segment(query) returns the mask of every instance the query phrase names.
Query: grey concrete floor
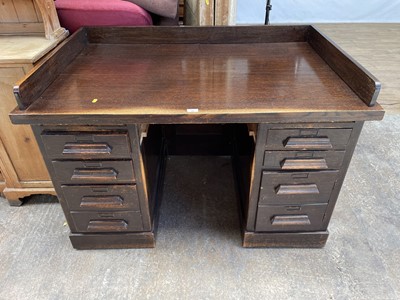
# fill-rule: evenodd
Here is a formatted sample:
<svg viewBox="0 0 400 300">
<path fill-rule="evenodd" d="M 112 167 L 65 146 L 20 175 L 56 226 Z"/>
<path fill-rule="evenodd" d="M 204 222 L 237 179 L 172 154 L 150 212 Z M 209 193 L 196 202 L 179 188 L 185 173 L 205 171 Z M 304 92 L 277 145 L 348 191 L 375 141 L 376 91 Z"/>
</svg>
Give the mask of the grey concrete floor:
<svg viewBox="0 0 400 300">
<path fill-rule="evenodd" d="M 61 209 L 55 198 L 48 196 L 33 196 L 20 208 L 10 207 L 4 199 L 0 199 L 0 299 L 242 299 L 400 299 L 400 116 L 390 115 L 381 122 L 366 123 L 349 170 L 330 224 L 330 236 L 324 249 L 242 249 L 230 161 L 222 157 L 172 157 L 169 161 L 157 239 L 156 249 L 133 249 L 78 251 L 73 249 L 69 243 L 68 232 Z"/>
</svg>

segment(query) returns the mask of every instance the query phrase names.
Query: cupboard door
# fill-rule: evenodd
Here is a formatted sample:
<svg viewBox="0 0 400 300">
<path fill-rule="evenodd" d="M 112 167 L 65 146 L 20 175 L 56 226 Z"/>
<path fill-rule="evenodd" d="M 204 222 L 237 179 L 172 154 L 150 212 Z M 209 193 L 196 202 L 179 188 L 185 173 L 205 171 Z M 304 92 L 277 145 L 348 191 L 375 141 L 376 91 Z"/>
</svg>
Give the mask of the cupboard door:
<svg viewBox="0 0 400 300">
<path fill-rule="evenodd" d="M 6 167 L 11 168 L 15 171 L 18 181 L 46 181 L 50 180 L 49 176 L 30 126 L 20 125 L 17 126 L 12 124 L 8 115 L 17 105 L 13 92 L 13 85 L 21 78 L 25 75 L 25 71 L 32 66 L 28 65 L 23 65 L 16 67 L 0 67 L 0 136 L 5 148 L 6 153 L 0 153 L 1 157 L 7 155 L 12 164 Z"/>
</svg>

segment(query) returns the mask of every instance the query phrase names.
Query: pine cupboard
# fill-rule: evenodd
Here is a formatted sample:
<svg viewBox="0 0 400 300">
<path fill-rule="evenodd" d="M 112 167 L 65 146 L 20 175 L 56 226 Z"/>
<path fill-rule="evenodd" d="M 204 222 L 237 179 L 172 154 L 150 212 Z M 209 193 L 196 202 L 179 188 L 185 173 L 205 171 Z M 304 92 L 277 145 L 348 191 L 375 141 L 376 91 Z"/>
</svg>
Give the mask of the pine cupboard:
<svg viewBox="0 0 400 300">
<path fill-rule="evenodd" d="M 30 126 L 15 126 L 11 124 L 8 114 L 17 104 L 13 91 L 13 87 L 17 81 L 29 73 L 34 66 L 40 63 L 41 59 L 62 40 L 69 34 L 64 28 L 60 27 L 53 1 L 43 0 L 13 0 L 2 2 L 0 12 L 0 190 L 11 205 L 20 205 L 23 197 L 35 194 L 55 194 L 55 192 Z"/>
</svg>

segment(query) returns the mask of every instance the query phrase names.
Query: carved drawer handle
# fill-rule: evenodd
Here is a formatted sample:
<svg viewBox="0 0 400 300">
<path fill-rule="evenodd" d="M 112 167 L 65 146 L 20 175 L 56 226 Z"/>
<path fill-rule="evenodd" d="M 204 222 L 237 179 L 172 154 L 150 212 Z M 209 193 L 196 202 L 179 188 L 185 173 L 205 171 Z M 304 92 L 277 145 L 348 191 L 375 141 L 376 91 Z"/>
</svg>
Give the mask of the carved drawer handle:
<svg viewBox="0 0 400 300">
<path fill-rule="evenodd" d="M 314 138 L 308 137 L 289 137 L 284 143 L 284 147 L 288 149 L 298 150 L 305 149 L 325 149 L 323 150 L 332 149 L 333 147 L 329 138 L 325 137 L 318 137 Z"/>
<path fill-rule="evenodd" d="M 118 173 L 115 169 L 111 168 L 106 168 L 100 169 L 94 168 L 78 169 L 80 168 L 73 170 L 73 176 L 72 174 L 71 180 L 86 180 L 84 179 L 99 180 L 101 181 L 106 180 L 116 180 L 117 178 Z"/>
<path fill-rule="evenodd" d="M 281 169 L 284 170 L 291 170 L 310 169 L 317 170 L 324 169 L 328 169 L 327 163 L 325 159 L 284 159 L 281 163 Z"/>
<path fill-rule="evenodd" d="M 115 208 L 122 207 L 124 202 L 124 199 L 120 196 L 83 196 L 81 200 L 80 207 L 85 208 Z"/>
<path fill-rule="evenodd" d="M 271 218 L 271 224 L 274 226 L 301 226 L 310 225 L 311 223 L 307 215 L 276 215 Z"/>
<path fill-rule="evenodd" d="M 88 231 L 105 232 L 124 231 L 128 230 L 128 223 L 124 220 L 90 220 L 88 224 L 87 229 Z"/>
<path fill-rule="evenodd" d="M 89 143 L 66 143 L 63 150 L 62 154 L 70 154 L 77 155 L 82 154 L 80 155 L 87 154 L 111 154 L 112 148 L 106 143 L 99 143 L 95 144 Z"/>
<path fill-rule="evenodd" d="M 316 184 L 309 184 L 305 185 L 279 185 L 275 190 L 276 194 L 279 195 L 289 195 L 310 194 L 319 194 L 319 190 Z"/>
</svg>

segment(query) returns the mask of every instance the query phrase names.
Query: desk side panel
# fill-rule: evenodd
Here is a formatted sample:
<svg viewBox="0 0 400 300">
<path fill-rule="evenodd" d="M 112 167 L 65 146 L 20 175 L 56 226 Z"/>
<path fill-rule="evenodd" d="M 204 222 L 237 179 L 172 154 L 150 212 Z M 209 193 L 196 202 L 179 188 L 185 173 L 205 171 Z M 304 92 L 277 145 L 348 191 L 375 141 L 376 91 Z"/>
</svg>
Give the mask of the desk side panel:
<svg viewBox="0 0 400 300">
<path fill-rule="evenodd" d="M 345 52 L 329 38 L 314 27 L 310 26 L 308 37 L 308 42 L 321 57 L 362 100 L 367 106 L 374 106 L 380 90 L 381 88 L 381 83 L 368 71 Z"/>
<path fill-rule="evenodd" d="M 68 39 L 62 43 L 52 51 L 29 72 L 24 78 L 17 82 L 14 88 L 14 93 L 20 110 L 24 110 L 30 106 L 50 85 L 57 77 L 75 58 L 85 47 L 87 43 L 85 30 L 80 30 L 73 35 Z"/>
</svg>

